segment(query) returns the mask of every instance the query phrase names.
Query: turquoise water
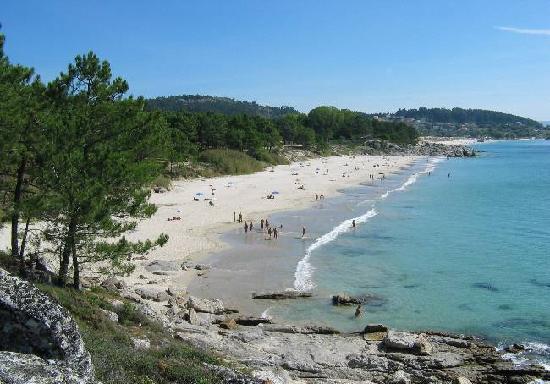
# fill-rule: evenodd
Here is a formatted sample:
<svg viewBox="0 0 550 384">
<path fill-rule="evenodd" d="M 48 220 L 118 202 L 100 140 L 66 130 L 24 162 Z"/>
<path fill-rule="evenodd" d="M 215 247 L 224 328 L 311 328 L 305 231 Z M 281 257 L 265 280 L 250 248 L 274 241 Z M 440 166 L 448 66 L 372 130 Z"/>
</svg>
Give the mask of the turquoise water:
<svg viewBox="0 0 550 384">
<path fill-rule="evenodd" d="M 483 336 L 497 344 L 516 342 L 529 343 L 531 356 L 547 364 L 550 351 L 550 224 L 550 141 L 513 141 L 479 145 L 482 155 L 474 159 L 449 159 L 433 165 L 423 160 L 414 166 L 418 174 L 409 179 L 403 178 L 386 188 L 393 191 L 386 196 L 379 191 L 368 198 L 347 199 L 346 205 L 355 204 L 345 218 L 362 217 L 360 224 L 350 231 L 348 224 L 333 227 L 317 245 L 304 250 L 307 257 L 298 268 L 295 285 L 313 287 L 315 299 L 278 304 L 270 310 L 272 314 L 297 321 L 315 320 L 346 330 L 356 330 L 368 322 L 380 322 L 399 329 L 419 330 L 436 329 Z M 354 308 L 334 307 L 330 304 L 330 296 L 338 291 L 358 295 L 369 294 L 375 297 L 360 320 L 353 317 Z M 434 167 L 430 175 L 423 172 Z M 371 211 L 367 218 L 361 215 Z"/>
</svg>

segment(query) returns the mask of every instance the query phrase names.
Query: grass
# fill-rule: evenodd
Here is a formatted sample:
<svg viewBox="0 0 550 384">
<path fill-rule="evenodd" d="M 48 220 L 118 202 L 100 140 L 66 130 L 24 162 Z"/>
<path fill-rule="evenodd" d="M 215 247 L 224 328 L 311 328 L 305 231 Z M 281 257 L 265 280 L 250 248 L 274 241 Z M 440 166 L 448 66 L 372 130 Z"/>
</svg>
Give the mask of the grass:
<svg viewBox="0 0 550 384">
<path fill-rule="evenodd" d="M 259 161 L 240 151 L 225 149 L 212 149 L 210 150 L 206 150 L 200 153 L 199 158 L 200 162 L 209 163 L 214 171 L 220 174 L 231 174 L 235 175 L 246 174 L 262 171 L 265 167 L 266 163 Z"/>
<path fill-rule="evenodd" d="M 181 341 L 175 340 L 159 325 L 149 320 L 134 308 L 133 304 L 126 301 L 121 309 L 114 309 L 111 303 L 114 299 L 124 301 L 115 294 L 105 290 L 97 288 L 87 291 L 78 291 L 71 289 L 64 289 L 42 284 L 38 287 L 48 293 L 70 312 L 78 324 L 87 349 L 91 355 L 96 372 L 97 379 L 106 384 L 161 384 L 190 383 L 205 384 L 221 382 L 221 377 L 205 368 L 204 363 L 221 365 L 221 361 L 217 357 L 199 350 Z M 131 337 L 147 337 L 151 343 L 151 348 L 147 350 L 135 350 Z M 108 319 L 101 309 L 111 310 L 119 314 L 119 323 L 114 323 Z"/>
</svg>

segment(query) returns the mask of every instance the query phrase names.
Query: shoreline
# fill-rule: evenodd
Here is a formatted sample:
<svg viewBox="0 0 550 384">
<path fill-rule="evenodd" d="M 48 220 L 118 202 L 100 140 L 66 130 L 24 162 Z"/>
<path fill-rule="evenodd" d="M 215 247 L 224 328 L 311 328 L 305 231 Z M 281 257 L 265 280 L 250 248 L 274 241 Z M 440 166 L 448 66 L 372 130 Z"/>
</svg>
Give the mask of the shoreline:
<svg viewBox="0 0 550 384">
<path fill-rule="evenodd" d="M 272 167 L 264 171 L 248 175 L 176 181 L 169 192 L 152 194 L 151 201 L 158 206 L 158 211 L 150 219 L 144 220 L 128 238 L 132 240 L 141 240 L 157 236 L 161 233 L 167 233 L 170 237 L 168 244 L 137 260 L 135 271 L 123 280 L 134 289 L 145 288 L 185 290 L 193 280 L 205 274 L 207 266 L 200 265 L 207 257 L 228 249 L 229 244 L 223 240 L 224 234 L 233 230 L 242 230 L 243 223 L 233 223 L 233 211 L 237 218 L 241 211 L 245 222 L 254 221 L 255 228 L 259 228 L 259 219 L 281 212 L 304 210 L 316 203 L 315 194 L 330 198 L 342 195 L 342 191 L 368 181 L 371 174 L 377 180 L 406 168 L 422 157 L 416 156 L 332 156 Z M 272 200 L 265 198 L 272 192 L 277 192 Z M 173 216 L 180 219 L 167 221 Z M 188 266 L 182 269 L 182 263 Z M 304 191 L 299 187 L 304 184 Z M 209 206 L 211 200 L 214 206 Z"/>
</svg>

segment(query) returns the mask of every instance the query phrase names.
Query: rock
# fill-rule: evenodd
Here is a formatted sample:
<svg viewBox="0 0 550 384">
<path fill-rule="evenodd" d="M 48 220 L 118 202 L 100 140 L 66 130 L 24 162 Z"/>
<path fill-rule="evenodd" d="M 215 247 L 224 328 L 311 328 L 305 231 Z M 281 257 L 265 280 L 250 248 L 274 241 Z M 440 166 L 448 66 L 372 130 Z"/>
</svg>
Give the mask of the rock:
<svg viewBox="0 0 550 384">
<path fill-rule="evenodd" d="M 120 293 L 121 297 L 122 297 L 128 300 L 132 301 L 136 303 L 140 303 L 141 301 L 141 296 L 138 294 L 134 292 L 130 291 L 123 291 Z"/>
<path fill-rule="evenodd" d="M 386 332 L 388 331 L 388 327 L 384 325 L 380 324 L 367 324 L 367 325 L 364 330 L 364 333 L 371 333 Z"/>
<path fill-rule="evenodd" d="M 333 305 L 343 305 L 360 304 L 361 302 L 356 298 L 349 296 L 351 295 L 345 294 L 337 294 L 332 297 L 332 298 Z"/>
<path fill-rule="evenodd" d="M 137 288 L 135 291 L 140 297 L 144 299 L 151 300 L 159 302 L 166 301 L 169 299 L 169 295 L 163 290 L 156 289 L 152 288 Z"/>
<path fill-rule="evenodd" d="M 224 314 L 224 309 L 222 301 L 218 299 L 205 299 L 199 298 L 192 296 L 190 296 L 187 302 L 187 306 L 194 309 L 195 311 L 216 314 Z"/>
<path fill-rule="evenodd" d="M 122 290 L 126 288 L 126 283 L 122 280 L 115 277 L 110 277 L 106 279 L 101 283 L 101 287 L 102 287 L 106 289 L 112 291 Z"/>
<path fill-rule="evenodd" d="M 101 311 L 102 311 L 109 320 L 113 322 L 118 323 L 119 318 L 117 313 L 116 313 L 112 311 L 102 309 Z"/>
<path fill-rule="evenodd" d="M 177 271 L 180 269 L 179 264 L 179 262 L 175 261 L 158 260 L 154 260 L 145 266 L 145 269 L 150 272 L 155 273 L 153 272 L 170 271 Z"/>
<path fill-rule="evenodd" d="M 286 290 L 288 291 L 276 292 L 258 294 L 254 293 L 252 296 L 253 299 L 262 299 L 281 300 L 288 299 L 307 298 L 312 296 L 312 292 L 303 292 L 295 290 Z"/>
<path fill-rule="evenodd" d="M 0 268 L 0 337 L 2 349 L 0 353 L 0 382 L 11 383 L 47 383 L 90 384 L 95 382 L 94 372 L 90 356 L 86 350 L 77 325 L 68 312 L 47 295 L 36 288 L 30 282 L 19 279 Z"/>
<path fill-rule="evenodd" d="M 523 345 L 519 344 L 513 344 L 509 346 L 508 346 L 504 349 L 506 352 L 516 354 L 525 350 L 525 348 Z"/>
<path fill-rule="evenodd" d="M 271 324 L 273 320 L 266 318 L 250 316 L 246 316 L 248 317 L 240 317 L 236 319 L 235 320 L 237 324 L 245 326 L 256 326 L 260 324 Z"/>
<path fill-rule="evenodd" d="M 132 341 L 134 345 L 134 348 L 138 350 L 145 350 L 150 349 L 151 345 L 150 344 L 150 340 L 145 337 L 143 338 L 132 338 Z"/>
<path fill-rule="evenodd" d="M 183 287 L 169 286 L 166 291 L 170 296 L 182 296 L 188 293 L 185 287 Z"/>
<path fill-rule="evenodd" d="M 226 320 L 221 322 L 219 325 L 220 328 L 229 330 L 233 330 L 237 328 L 237 324 L 234 319 L 228 319 Z"/>
<path fill-rule="evenodd" d="M 383 343 L 387 350 L 391 351 L 394 350 L 422 355 L 429 355 L 432 351 L 432 345 L 422 337 L 409 333 L 389 330 L 386 336 L 383 340 Z"/>
<path fill-rule="evenodd" d="M 452 384 L 472 384 L 470 380 L 468 378 L 461 376 L 460 376 L 453 379 Z"/>
<path fill-rule="evenodd" d="M 402 370 L 397 370 L 392 376 L 390 380 L 390 384 L 409 384 L 412 382 L 411 381 L 408 374 L 407 374 Z"/>
<path fill-rule="evenodd" d="M 179 296 L 173 296 L 169 297 L 168 301 L 167 306 L 171 308 L 182 308 L 186 306 L 188 299 L 187 297 L 177 295 Z"/>
<path fill-rule="evenodd" d="M 197 316 L 196 311 L 192 308 L 190 308 L 187 313 L 186 320 L 192 325 L 200 325 L 200 322 Z"/>
</svg>

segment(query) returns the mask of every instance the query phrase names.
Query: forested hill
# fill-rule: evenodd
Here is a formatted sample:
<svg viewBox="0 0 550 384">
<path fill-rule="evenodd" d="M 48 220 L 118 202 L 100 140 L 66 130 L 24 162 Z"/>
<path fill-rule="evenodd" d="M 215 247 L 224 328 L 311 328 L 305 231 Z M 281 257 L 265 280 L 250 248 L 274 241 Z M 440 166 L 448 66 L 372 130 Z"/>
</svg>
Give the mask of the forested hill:
<svg viewBox="0 0 550 384">
<path fill-rule="evenodd" d="M 394 115 L 405 118 L 424 119 L 431 122 L 446 123 L 474 123 L 480 125 L 492 125 L 515 124 L 519 124 L 530 127 L 537 128 L 543 127 L 540 123 L 534 120 L 506 113 L 480 109 L 465 109 L 456 107 L 451 109 L 441 108 L 429 108 L 421 107 L 417 109 L 400 109 Z"/>
<path fill-rule="evenodd" d="M 393 114 L 386 115 L 385 119 L 404 122 L 415 127 L 422 136 L 458 136 L 503 138 L 548 137 L 550 130 L 535 120 L 506 113 L 479 109 L 465 109 L 456 107 L 451 109 L 441 108 L 428 108 L 423 107 L 416 109 L 401 109 Z"/>
<path fill-rule="evenodd" d="M 294 108 L 285 106 L 277 107 L 259 105 L 254 101 L 241 101 L 226 97 L 207 96 L 195 95 L 182 95 L 180 96 L 174 96 L 160 97 L 146 100 L 147 108 L 151 110 L 172 111 L 207 112 L 214 112 L 234 116 L 232 115 L 244 114 L 252 116 L 259 116 L 269 118 L 278 118 L 293 113 L 299 113 Z"/>
</svg>

